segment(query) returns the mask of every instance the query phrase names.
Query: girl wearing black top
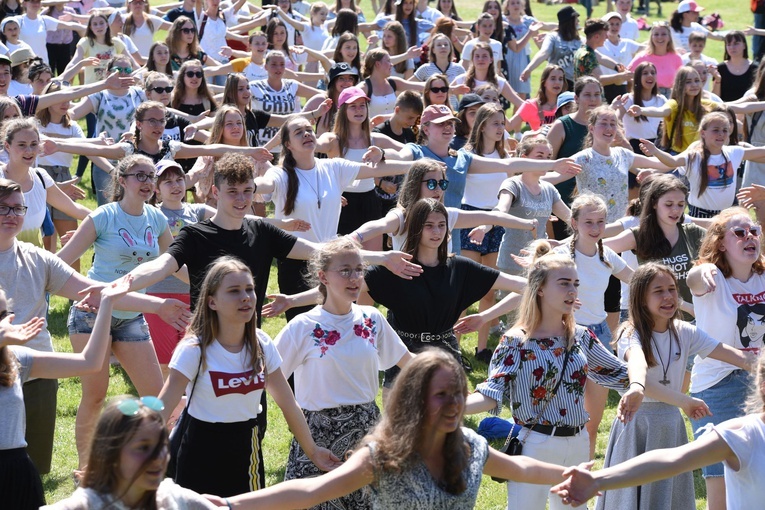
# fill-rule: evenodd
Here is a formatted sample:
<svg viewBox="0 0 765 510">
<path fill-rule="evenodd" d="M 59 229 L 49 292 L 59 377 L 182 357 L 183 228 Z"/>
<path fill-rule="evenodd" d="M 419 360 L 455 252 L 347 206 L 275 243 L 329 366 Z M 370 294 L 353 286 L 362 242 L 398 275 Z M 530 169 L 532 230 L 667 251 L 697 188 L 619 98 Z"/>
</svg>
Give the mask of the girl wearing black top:
<svg viewBox="0 0 765 510">
<path fill-rule="evenodd" d="M 724 61 L 716 66 L 721 78 L 715 80 L 713 92 L 726 102 L 740 100 L 752 86 L 756 73 L 757 67 L 748 57 L 748 49 L 745 35 L 740 31 L 732 31 L 725 36 L 725 44 Z"/>
</svg>

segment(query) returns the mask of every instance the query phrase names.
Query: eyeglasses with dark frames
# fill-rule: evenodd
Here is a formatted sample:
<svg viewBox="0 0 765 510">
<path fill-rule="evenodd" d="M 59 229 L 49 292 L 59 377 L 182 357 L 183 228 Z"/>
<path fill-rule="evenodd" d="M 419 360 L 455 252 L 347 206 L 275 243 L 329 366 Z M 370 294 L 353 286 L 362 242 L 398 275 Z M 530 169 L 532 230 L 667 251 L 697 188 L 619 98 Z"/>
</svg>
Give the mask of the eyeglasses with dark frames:
<svg viewBox="0 0 765 510">
<path fill-rule="evenodd" d="M 426 184 L 427 188 L 432 191 L 439 187 L 440 189 L 445 191 L 448 187 L 449 181 L 445 179 L 436 180 L 438 179 L 428 179 L 420 181 Z"/>
</svg>

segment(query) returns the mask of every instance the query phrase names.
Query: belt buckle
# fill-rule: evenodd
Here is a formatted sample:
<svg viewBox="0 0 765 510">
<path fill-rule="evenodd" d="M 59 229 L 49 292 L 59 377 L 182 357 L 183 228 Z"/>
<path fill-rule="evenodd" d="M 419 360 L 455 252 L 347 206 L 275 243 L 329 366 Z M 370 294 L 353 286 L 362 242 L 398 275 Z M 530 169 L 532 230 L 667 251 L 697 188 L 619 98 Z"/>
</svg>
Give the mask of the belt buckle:
<svg viewBox="0 0 765 510">
<path fill-rule="evenodd" d="M 421 341 L 426 343 L 430 343 L 434 340 L 436 335 L 434 335 L 428 332 L 424 333 L 421 333 Z"/>
</svg>

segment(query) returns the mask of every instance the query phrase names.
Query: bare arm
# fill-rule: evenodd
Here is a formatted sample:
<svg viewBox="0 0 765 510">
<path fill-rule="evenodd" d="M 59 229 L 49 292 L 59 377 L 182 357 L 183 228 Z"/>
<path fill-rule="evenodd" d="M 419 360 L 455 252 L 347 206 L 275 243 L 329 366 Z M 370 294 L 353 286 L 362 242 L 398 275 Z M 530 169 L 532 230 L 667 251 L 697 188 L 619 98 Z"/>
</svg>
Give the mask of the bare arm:
<svg viewBox="0 0 765 510">
<path fill-rule="evenodd" d="M 611 237 L 603 239 L 603 245 L 608 247 L 617 253 L 620 253 L 632 250 L 636 248 L 636 243 L 634 235 L 631 229 L 627 229 L 615 237 Z"/>
<path fill-rule="evenodd" d="M 374 478 L 371 455 L 367 447 L 362 447 L 353 454 L 350 459 L 336 469 L 318 477 L 292 480 L 280 483 L 264 489 L 228 498 L 232 509 L 241 510 L 282 510 L 306 508 L 317 505 L 322 502 L 341 497 L 359 489 L 373 482 Z"/>
<path fill-rule="evenodd" d="M 563 474 L 566 468 L 561 466 L 540 461 L 524 455 L 510 456 L 503 454 L 493 448 L 489 447 L 489 454 L 483 472 L 487 475 L 520 483 L 529 483 L 545 485 L 559 483 L 563 480 Z"/>
</svg>

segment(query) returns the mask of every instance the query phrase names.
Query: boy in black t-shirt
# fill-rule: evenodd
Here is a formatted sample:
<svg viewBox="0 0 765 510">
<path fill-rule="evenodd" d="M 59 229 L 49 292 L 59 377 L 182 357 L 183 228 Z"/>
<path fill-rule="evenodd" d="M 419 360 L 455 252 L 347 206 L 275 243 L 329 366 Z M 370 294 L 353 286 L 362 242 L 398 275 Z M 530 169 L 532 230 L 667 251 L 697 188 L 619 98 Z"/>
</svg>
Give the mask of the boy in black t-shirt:
<svg viewBox="0 0 765 510">
<path fill-rule="evenodd" d="M 394 140 L 403 144 L 416 142 L 416 136 L 412 128 L 417 123 L 423 111 L 424 107 L 420 94 L 414 91 L 404 91 L 398 97 L 395 104 L 394 112 L 390 119 L 375 127 L 373 131 L 387 136 Z M 383 215 L 396 205 L 400 185 L 404 178 L 403 174 L 375 179 L 375 192 L 381 203 L 381 208 Z M 387 234 L 384 234 L 383 249 L 391 249 Z"/>
</svg>

